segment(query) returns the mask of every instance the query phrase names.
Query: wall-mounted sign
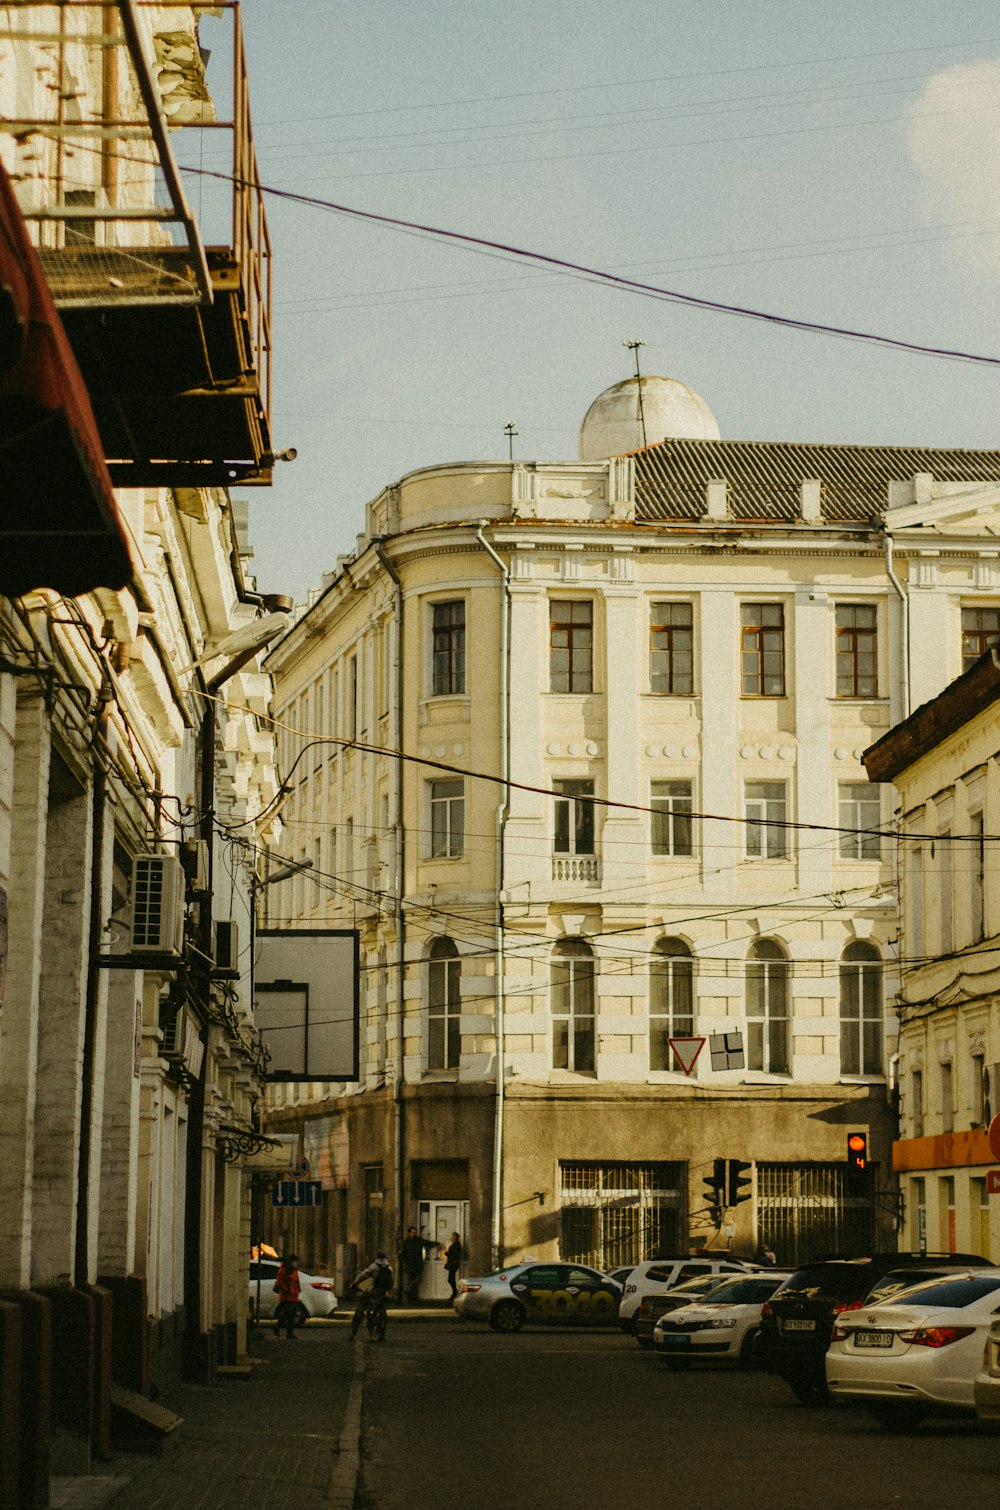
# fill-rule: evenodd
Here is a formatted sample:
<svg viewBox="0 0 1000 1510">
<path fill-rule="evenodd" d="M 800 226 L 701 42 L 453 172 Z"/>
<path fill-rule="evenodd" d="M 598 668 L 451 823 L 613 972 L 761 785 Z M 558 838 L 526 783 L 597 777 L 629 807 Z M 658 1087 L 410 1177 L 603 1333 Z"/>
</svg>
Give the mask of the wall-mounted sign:
<svg viewBox="0 0 1000 1510">
<path fill-rule="evenodd" d="M 986 1183 L 987 1193 L 991 1195 L 1000 1194 L 1000 1169 L 995 1169 L 987 1171 Z"/>
<path fill-rule="evenodd" d="M 271 1196 L 272 1208 L 305 1208 L 323 1206 L 324 1194 L 321 1182 L 297 1179 L 280 1181 L 272 1187 Z"/>
</svg>

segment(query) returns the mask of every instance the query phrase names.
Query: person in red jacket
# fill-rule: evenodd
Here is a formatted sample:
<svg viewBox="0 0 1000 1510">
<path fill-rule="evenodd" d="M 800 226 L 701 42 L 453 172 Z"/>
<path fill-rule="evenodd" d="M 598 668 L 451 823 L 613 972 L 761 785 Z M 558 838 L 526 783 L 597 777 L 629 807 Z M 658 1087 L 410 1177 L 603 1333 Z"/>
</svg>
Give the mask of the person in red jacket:
<svg viewBox="0 0 1000 1510">
<path fill-rule="evenodd" d="M 275 1314 L 276 1335 L 280 1336 L 284 1326 L 287 1338 L 292 1341 L 295 1336 L 295 1327 L 299 1314 L 299 1299 L 301 1291 L 298 1269 L 298 1255 L 291 1254 L 283 1258 L 274 1282 L 274 1289 L 278 1296 L 278 1303 Z"/>
</svg>

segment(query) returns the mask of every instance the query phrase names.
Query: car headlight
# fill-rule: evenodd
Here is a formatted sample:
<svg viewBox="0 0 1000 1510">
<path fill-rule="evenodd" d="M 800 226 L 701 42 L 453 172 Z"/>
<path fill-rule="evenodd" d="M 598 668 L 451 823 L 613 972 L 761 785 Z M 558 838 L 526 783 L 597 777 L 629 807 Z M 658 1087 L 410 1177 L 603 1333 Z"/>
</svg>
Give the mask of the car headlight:
<svg viewBox="0 0 1000 1510">
<path fill-rule="evenodd" d="M 707 1327 L 715 1329 L 726 1328 L 731 1328 L 735 1327 L 736 1323 L 735 1319 L 715 1319 L 707 1323 Z"/>
</svg>

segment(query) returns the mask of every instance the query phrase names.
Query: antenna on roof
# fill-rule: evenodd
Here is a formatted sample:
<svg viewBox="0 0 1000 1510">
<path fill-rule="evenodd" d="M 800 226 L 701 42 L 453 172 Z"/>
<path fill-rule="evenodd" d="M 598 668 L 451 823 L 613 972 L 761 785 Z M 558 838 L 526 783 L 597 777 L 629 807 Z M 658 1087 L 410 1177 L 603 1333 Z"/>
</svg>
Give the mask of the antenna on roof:
<svg viewBox="0 0 1000 1510">
<path fill-rule="evenodd" d="M 513 445 L 514 437 L 519 434 L 516 428 L 516 423 L 513 421 L 508 421 L 503 428 L 508 440 L 509 461 L 513 462 Z"/>
<path fill-rule="evenodd" d="M 639 354 L 640 348 L 646 344 L 643 340 L 637 338 L 624 341 L 623 345 L 634 353 L 635 363 L 635 374 L 637 382 L 638 410 L 642 436 L 642 442 L 644 449 L 647 445 L 647 440 L 644 416 L 643 398 Z"/>
</svg>

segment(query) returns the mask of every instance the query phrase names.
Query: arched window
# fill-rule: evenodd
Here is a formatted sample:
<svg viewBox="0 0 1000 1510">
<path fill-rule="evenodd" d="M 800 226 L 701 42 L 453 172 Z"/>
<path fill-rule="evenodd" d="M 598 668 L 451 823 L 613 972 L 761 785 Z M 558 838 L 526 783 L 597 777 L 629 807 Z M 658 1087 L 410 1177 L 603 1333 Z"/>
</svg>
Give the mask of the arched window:
<svg viewBox="0 0 1000 1510">
<path fill-rule="evenodd" d="M 790 1068 L 790 965 L 782 949 L 774 940 L 755 941 L 749 952 L 746 969 L 747 1069 L 775 1073 L 788 1073 Z"/>
<path fill-rule="evenodd" d="M 582 939 L 563 940 L 555 946 L 551 962 L 551 995 L 553 1067 L 592 1074 L 595 1069 L 595 999 L 593 954 L 590 948 Z"/>
<path fill-rule="evenodd" d="M 459 1067 L 461 1048 L 460 1019 L 461 995 L 460 983 L 461 966 L 457 948 L 452 940 L 442 936 L 433 942 L 429 952 L 428 975 L 428 1069 L 454 1069 Z"/>
<path fill-rule="evenodd" d="M 650 963 L 649 998 L 649 1045 L 651 1070 L 677 1069 L 668 1042 L 671 1037 L 692 1036 L 694 1029 L 693 996 L 693 961 L 688 946 L 679 938 L 668 938 L 658 941 Z"/>
<path fill-rule="evenodd" d="M 882 965 L 880 953 L 874 945 L 864 941 L 856 941 L 846 947 L 841 957 L 840 969 L 841 1072 L 845 1074 L 882 1074 L 884 1043 Z"/>
</svg>

